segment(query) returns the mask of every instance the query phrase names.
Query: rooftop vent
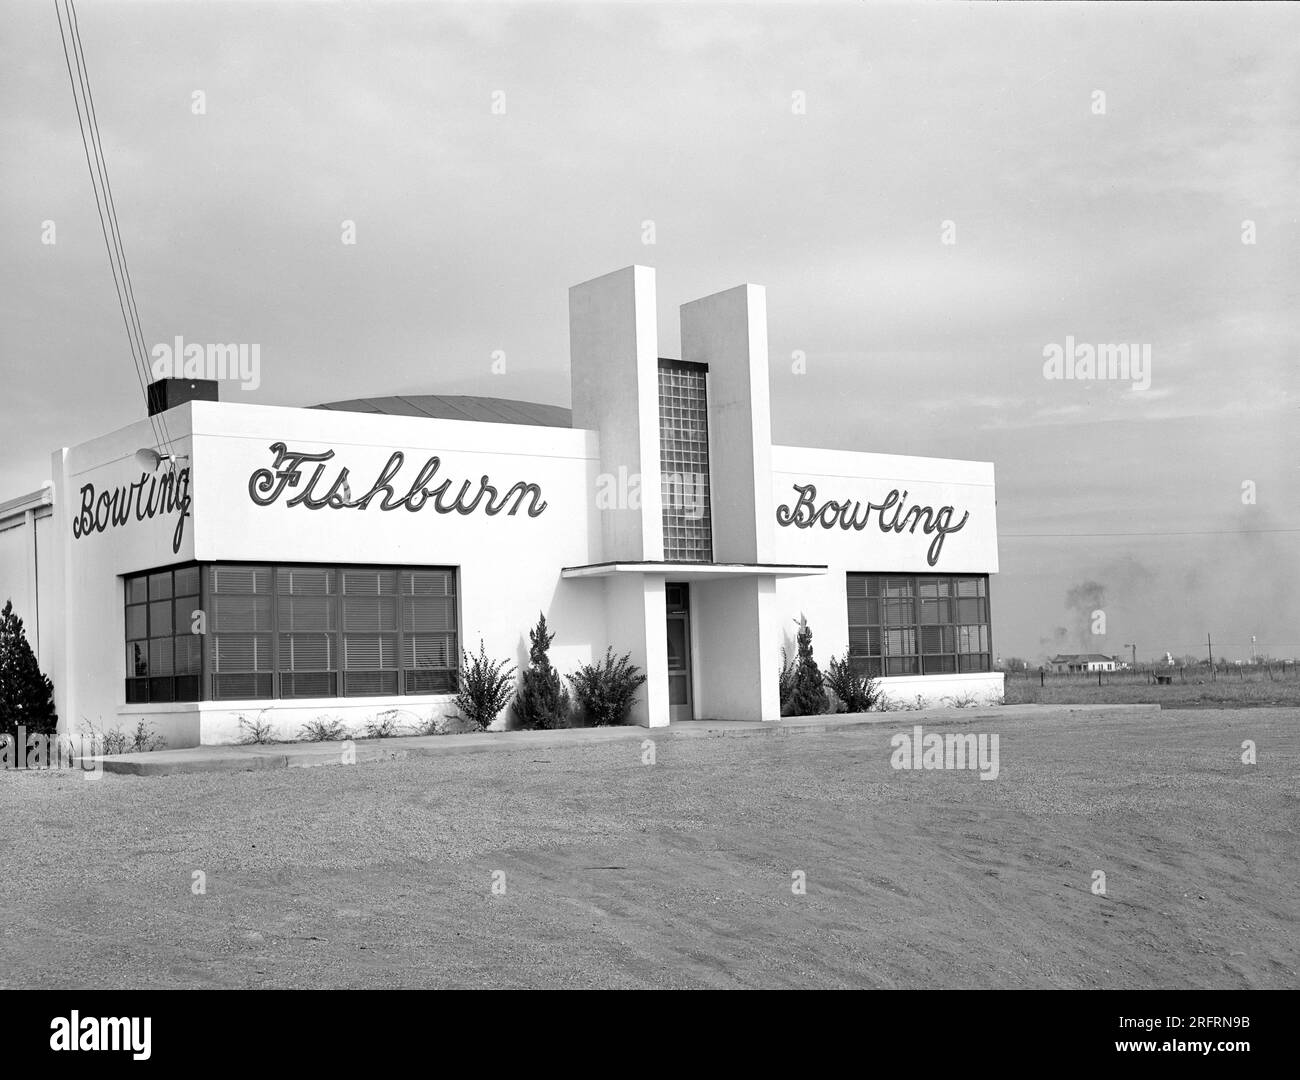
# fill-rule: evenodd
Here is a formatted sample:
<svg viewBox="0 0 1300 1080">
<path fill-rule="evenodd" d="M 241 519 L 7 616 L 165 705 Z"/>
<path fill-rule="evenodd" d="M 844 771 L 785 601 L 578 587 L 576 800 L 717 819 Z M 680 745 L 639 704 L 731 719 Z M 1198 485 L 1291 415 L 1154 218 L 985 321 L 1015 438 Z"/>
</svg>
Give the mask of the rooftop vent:
<svg viewBox="0 0 1300 1080">
<path fill-rule="evenodd" d="M 218 384 L 216 380 L 172 378 L 163 378 L 150 383 L 147 388 L 148 414 L 152 416 L 190 401 L 219 401 Z"/>
</svg>

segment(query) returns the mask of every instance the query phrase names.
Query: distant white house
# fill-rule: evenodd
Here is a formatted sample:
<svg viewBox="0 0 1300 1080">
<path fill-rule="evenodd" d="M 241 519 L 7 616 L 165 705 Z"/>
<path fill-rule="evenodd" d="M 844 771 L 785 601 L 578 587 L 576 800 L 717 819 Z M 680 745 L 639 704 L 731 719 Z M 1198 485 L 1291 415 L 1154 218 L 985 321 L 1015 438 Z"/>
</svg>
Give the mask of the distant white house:
<svg viewBox="0 0 1300 1080">
<path fill-rule="evenodd" d="M 1047 663 L 1052 673 L 1087 673 L 1101 671 L 1114 671 L 1119 666 L 1115 658 L 1099 654 L 1061 654 L 1051 658 Z"/>
</svg>

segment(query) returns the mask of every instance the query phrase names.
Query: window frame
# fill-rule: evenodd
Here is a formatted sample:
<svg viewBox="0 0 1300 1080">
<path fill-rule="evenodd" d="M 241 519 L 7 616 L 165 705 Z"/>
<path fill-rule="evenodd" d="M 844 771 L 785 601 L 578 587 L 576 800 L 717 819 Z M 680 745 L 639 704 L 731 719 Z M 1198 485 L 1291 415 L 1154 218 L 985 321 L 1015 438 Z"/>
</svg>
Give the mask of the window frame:
<svg viewBox="0 0 1300 1080">
<path fill-rule="evenodd" d="M 178 626 L 175 613 L 175 604 L 180 600 L 193 599 L 196 603 L 194 610 L 204 610 L 203 593 L 204 577 L 201 564 L 193 560 L 122 575 L 123 589 L 123 637 L 122 641 L 124 705 L 162 704 L 184 704 L 202 700 L 206 650 L 200 645 L 198 672 L 176 672 L 176 640 L 196 636 Z M 153 672 L 152 641 L 165 639 L 171 642 L 172 656 L 169 673 L 159 675 Z M 164 602 L 170 607 L 170 629 L 167 634 L 153 635 L 153 605 Z M 176 587 L 177 574 L 190 569 L 196 570 L 199 580 L 199 593 L 186 593 L 178 595 Z M 136 675 L 127 660 L 127 652 L 136 644 L 144 644 L 146 675 Z M 162 574 L 169 576 L 169 595 L 155 599 L 150 594 L 150 580 Z M 143 638 L 131 633 L 131 618 L 133 609 L 142 610 L 145 621 Z M 142 582 L 145 590 L 143 600 L 132 602 L 131 597 L 131 584 L 136 581 Z M 170 697 L 155 698 L 155 684 L 165 679 L 169 682 Z M 194 695 L 179 692 L 180 680 L 196 680 Z M 143 699 L 134 696 L 133 691 L 142 686 L 146 692 Z"/>
<path fill-rule="evenodd" d="M 455 695 L 459 672 L 462 635 L 460 595 L 461 581 L 460 566 L 293 561 L 283 563 L 243 560 L 190 561 L 123 575 L 123 647 L 125 705 L 269 700 L 290 702 L 398 697 L 438 698 Z M 175 679 L 194 677 L 173 675 L 173 697 L 165 702 L 132 700 L 132 684 L 149 683 L 153 676 L 133 676 L 127 663 L 130 644 L 139 640 L 128 635 L 132 608 L 145 608 L 146 656 L 149 642 L 149 577 L 165 572 L 170 572 L 175 605 L 175 572 L 195 568 L 200 578 L 196 610 L 204 611 L 207 623 L 199 653 L 198 687 L 194 697 L 175 697 Z M 270 676 L 269 694 L 251 697 L 217 696 L 214 686 L 215 666 L 211 657 L 213 598 L 211 571 L 217 567 L 269 571 L 269 629 L 248 633 L 268 635 L 269 672 L 247 672 Z M 334 628 L 323 632 L 329 635 L 334 693 L 325 697 L 285 696 L 286 676 L 311 673 L 281 670 L 282 637 L 299 631 L 283 629 L 281 601 L 295 595 L 281 591 L 282 572 L 296 569 L 331 571 L 334 576 Z M 372 636 L 392 638 L 396 669 L 356 669 L 351 673 L 395 670 L 395 690 L 347 694 L 345 609 L 344 574 L 357 571 L 392 572 L 397 580 L 393 597 L 395 620 L 393 631 L 375 630 Z M 404 600 L 421 594 L 402 592 L 403 575 L 425 572 L 449 574 L 449 596 L 452 606 L 449 631 L 406 630 L 407 609 Z M 422 669 L 407 669 L 404 663 L 409 644 L 423 635 L 450 634 L 449 667 L 427 669 L 446 678 L 435 679 L 440 688 L 432 690 L 408 689 Z M 130 602 L 132 580 L 144 581 L 145 600 Z M 368 636 L 370 631 L 350 631 L 353 635 Z M 409 646 L 413 661 L 416 648 Z"/>
<path fill-rule="evenodd" d="M 859 674 L 880 678 L 986 674 L 994 671 L 994 652 L 989 574 L 870 572 L 846 572 L 845 603 L 850 663 Z M 879 635 L 879 653 L 854 653 L 852 642 L 854 629 Z M 851 607 L 853 600 L 874 601 L 878 606 L 876 622 L 853 622 Z M 982 626 L 984 639 L 983 648 L 964 651 L 961 647 L 963 630 Z M 960 619 L 961 601 L 983 600 L 984 619 L 972 621 Z M 933 601 L 937 606 L 948 604 L 950 614 L 947 620 L 923 621 L 924 601 Z M 906 653 L 890 653 L 887 636 L 892 631 L 910 638 L 914 649 Z M 953 644 L 938 651 L 926 651 L 926 629 L 939 630 L 941 641 Z M 909 606 L 902 601 L 910 601 L 911 619 L 906 623 L 890 622 L 889 611 Z M 950 582 L 949 591 L 930 596 L 923 594 L 923 584 L 936 584 L 941 580 Z M 890 660 L 914 661 L 915 669 L 911 671 L 889 671 Z M 889 584 L 905 582 L 909 595 L 901 597 L 889 595 Z M 963 596 L 960 585 L 962 581 L 982 582 L 973 596 Z M 962 669 L 962 657 L 981 657 L 976 666 Z M 879 583 L 877 595 L 870 595 L 868 583 L 873 578 Z M 851 585 L 856 578 L 863 581 L 861 594 L 856 594 Z M 949 670 L 927 670 L 927 658 L 933 666 L 951 666 Z"/>
</svg>

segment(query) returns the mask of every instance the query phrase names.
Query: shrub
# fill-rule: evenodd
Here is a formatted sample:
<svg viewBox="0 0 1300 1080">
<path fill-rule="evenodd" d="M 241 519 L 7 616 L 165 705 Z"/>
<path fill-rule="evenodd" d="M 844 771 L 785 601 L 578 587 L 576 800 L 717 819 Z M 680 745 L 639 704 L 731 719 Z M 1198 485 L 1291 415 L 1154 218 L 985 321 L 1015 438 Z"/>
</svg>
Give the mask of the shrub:
<svg viewBox="0 0 1300 1080">
<path fill-rule="evenodd" d="M 829 703 L 823 683 L 823 677 L 813 656 L 811 627 L 801 615 L 797 637 L 798 653 L 794 668 L 788 715 L 798 716 L 823 714 L 829 710 Z"/>
<path fill-rule="evenodd" d="M 0 614 L 0 735 L 17 736 L 17 729 L 22 726 L 27 734 L 53 734 L 58 726 L 54 704 L 52 683 L 43 673 L 26 637 L 23 622 L 13 611 L 12 602 L 8 600 Z"/>
<path fill-rule="evenodd" d="M 298 736 L 300 741 L 315 742 L 325 742 L 340 741 L 346 737 L 346 728 L 341 720 L 335 717 L 321 716 L 303 725 Z"/>
<path fill-rule="evenodd" d="M 275 742 L 273 725 L 271 721 L 263 719 L 264 711 L 250 721 L 241 714 L 239 716 L 238 725 L 241 732 L 240 743 L 245 744 L 267 744 Z"/>
<path fill-rule="evenodd" d="M 400 733 L 397 721 L 398 709 L 380 711 L 375 717 L 367 721 L 364 725 L 365 737 L 375 739 L 382 739 L 395 737 Z"/>
<path fill-rule="evenodd" d="M 789 660 L 787 650 L 783 648 L 781 652 L 782 664 L 779 676 L 779 690 L 780 712 L 782 716 L 790 715 L 789 710 L 794 686 L 794 664 Z"/>
<path fill-rule="evenodd" d="M 505 661 L 493 661 L 488 658 L 481 638 L 478 657 L 471 657 L 462 651 L 462 664 L 459 675 L 456 704 L 464 719 L 478 730 L 485 730 L 497 717 L 510 699 L 515 666 L 505 667 Z"/>
<path fill-rule="evenodd" d="M 852 666 L 847 649 L 842 659 L 832 657 L 828 666 L 828 673 L 825 678 L 825 685 L 839 700 L 845 713 L 857 713 L 870 711 L 880 694 L 879 688 L 875 679 L 869 676 L 859 675 Z"/>
<path fill-rule="evenodd" d="M 555 634 L 548 630 L 544 614 L 540 613 L 536 628 L 529 631 L 530 642 L 529 665 L 523 672 L 519 691 L 515 698 L 514 709 L 522 728 L 529 729 L 552 729 L 564 726 L 569 708 L 569 698 L 567 689 L 549 660 L 548 651 Z"/>
<path fill-rule="evenodd" d="M 586 723 L 592 726 L 613 726 L 625 724 L 640 686 L 646 682 L 646 676 L 637 666 L 630 663 L 630 653 L 615 660 L 611 646 L 607 651 L 603 664 L 586 664 L 567 677 L 573 688 L 574 696 Z"/>
</svg>

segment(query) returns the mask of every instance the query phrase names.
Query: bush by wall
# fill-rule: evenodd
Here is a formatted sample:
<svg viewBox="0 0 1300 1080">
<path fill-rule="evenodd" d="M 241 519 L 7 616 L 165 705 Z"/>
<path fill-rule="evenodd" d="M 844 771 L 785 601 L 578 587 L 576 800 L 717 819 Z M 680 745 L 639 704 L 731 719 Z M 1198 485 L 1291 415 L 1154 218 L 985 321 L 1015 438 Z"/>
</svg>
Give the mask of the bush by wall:
<svg viewBox="0 0 1300 1080">
<path fill-rule="evenodd" d="M 0 735 L 17 736 L 17 730 L 21 725 L 27 734 L 53 734 L 57 727 L 57 715 L 55 711 L 52 682 L 44 675 L 26 637 L 23 622 L 13 611 L 12 602 L 8 600 L 0 614 Z"/>
<path fill-rule="evenodd" d="M 569 694 L 558 673 L 550 663 L 548 651 L 556 632 L 548 630 L 544 614 L 540 613 L 536 628 L 529 631 L 530 643 L 529 663 L 522 673 L 521 684 L 514 703 L 514 710 L 521 727 L 528 729 L 552 729 L 564 726 L 569 712 Z"/>
<path fill-rule="evenodd" d="M 494 661 L 487 657 L 484 644 L 481 638 L 479 656 L 471 657 L 462 651 L 462 663 L 459 675 L 456 702 L 462 718 L 478 730 L 485 730 L 498 716 L 510 700 L 515 667 L 511 665 L 507 668 L 504 661 Z"/>
<path fill-rule="evenodd" d="M 831 658 L 824 684 L 838 698 L 841 710 L 847 713 L 870 712 L 880 695 L 878 684 L 874 678 L 857 674 L 851 664 L 847 649 L 842 658 Z"/>
<path fill-rule="evenodd" d="M 637 666 L 630 663 L 630 653 L 616 659 L 610 646 L 603 663 L 584 665 L 567 677 L 573 687 L 574 697 L 586 723 L 592 726 L 626 725 L 638 688 L 646 682 L 646 676 Z"/>
<path fill-rule="evenodd" d="M 829 703 L 823 683 L 823 676 L 813 656 L 811 627 L 801 615 L 797 637 L 797 653 L 787 714 L 783 709 L 783 715 L 801 716 L 823 714 L 829 710 Z"/>
</svg>

